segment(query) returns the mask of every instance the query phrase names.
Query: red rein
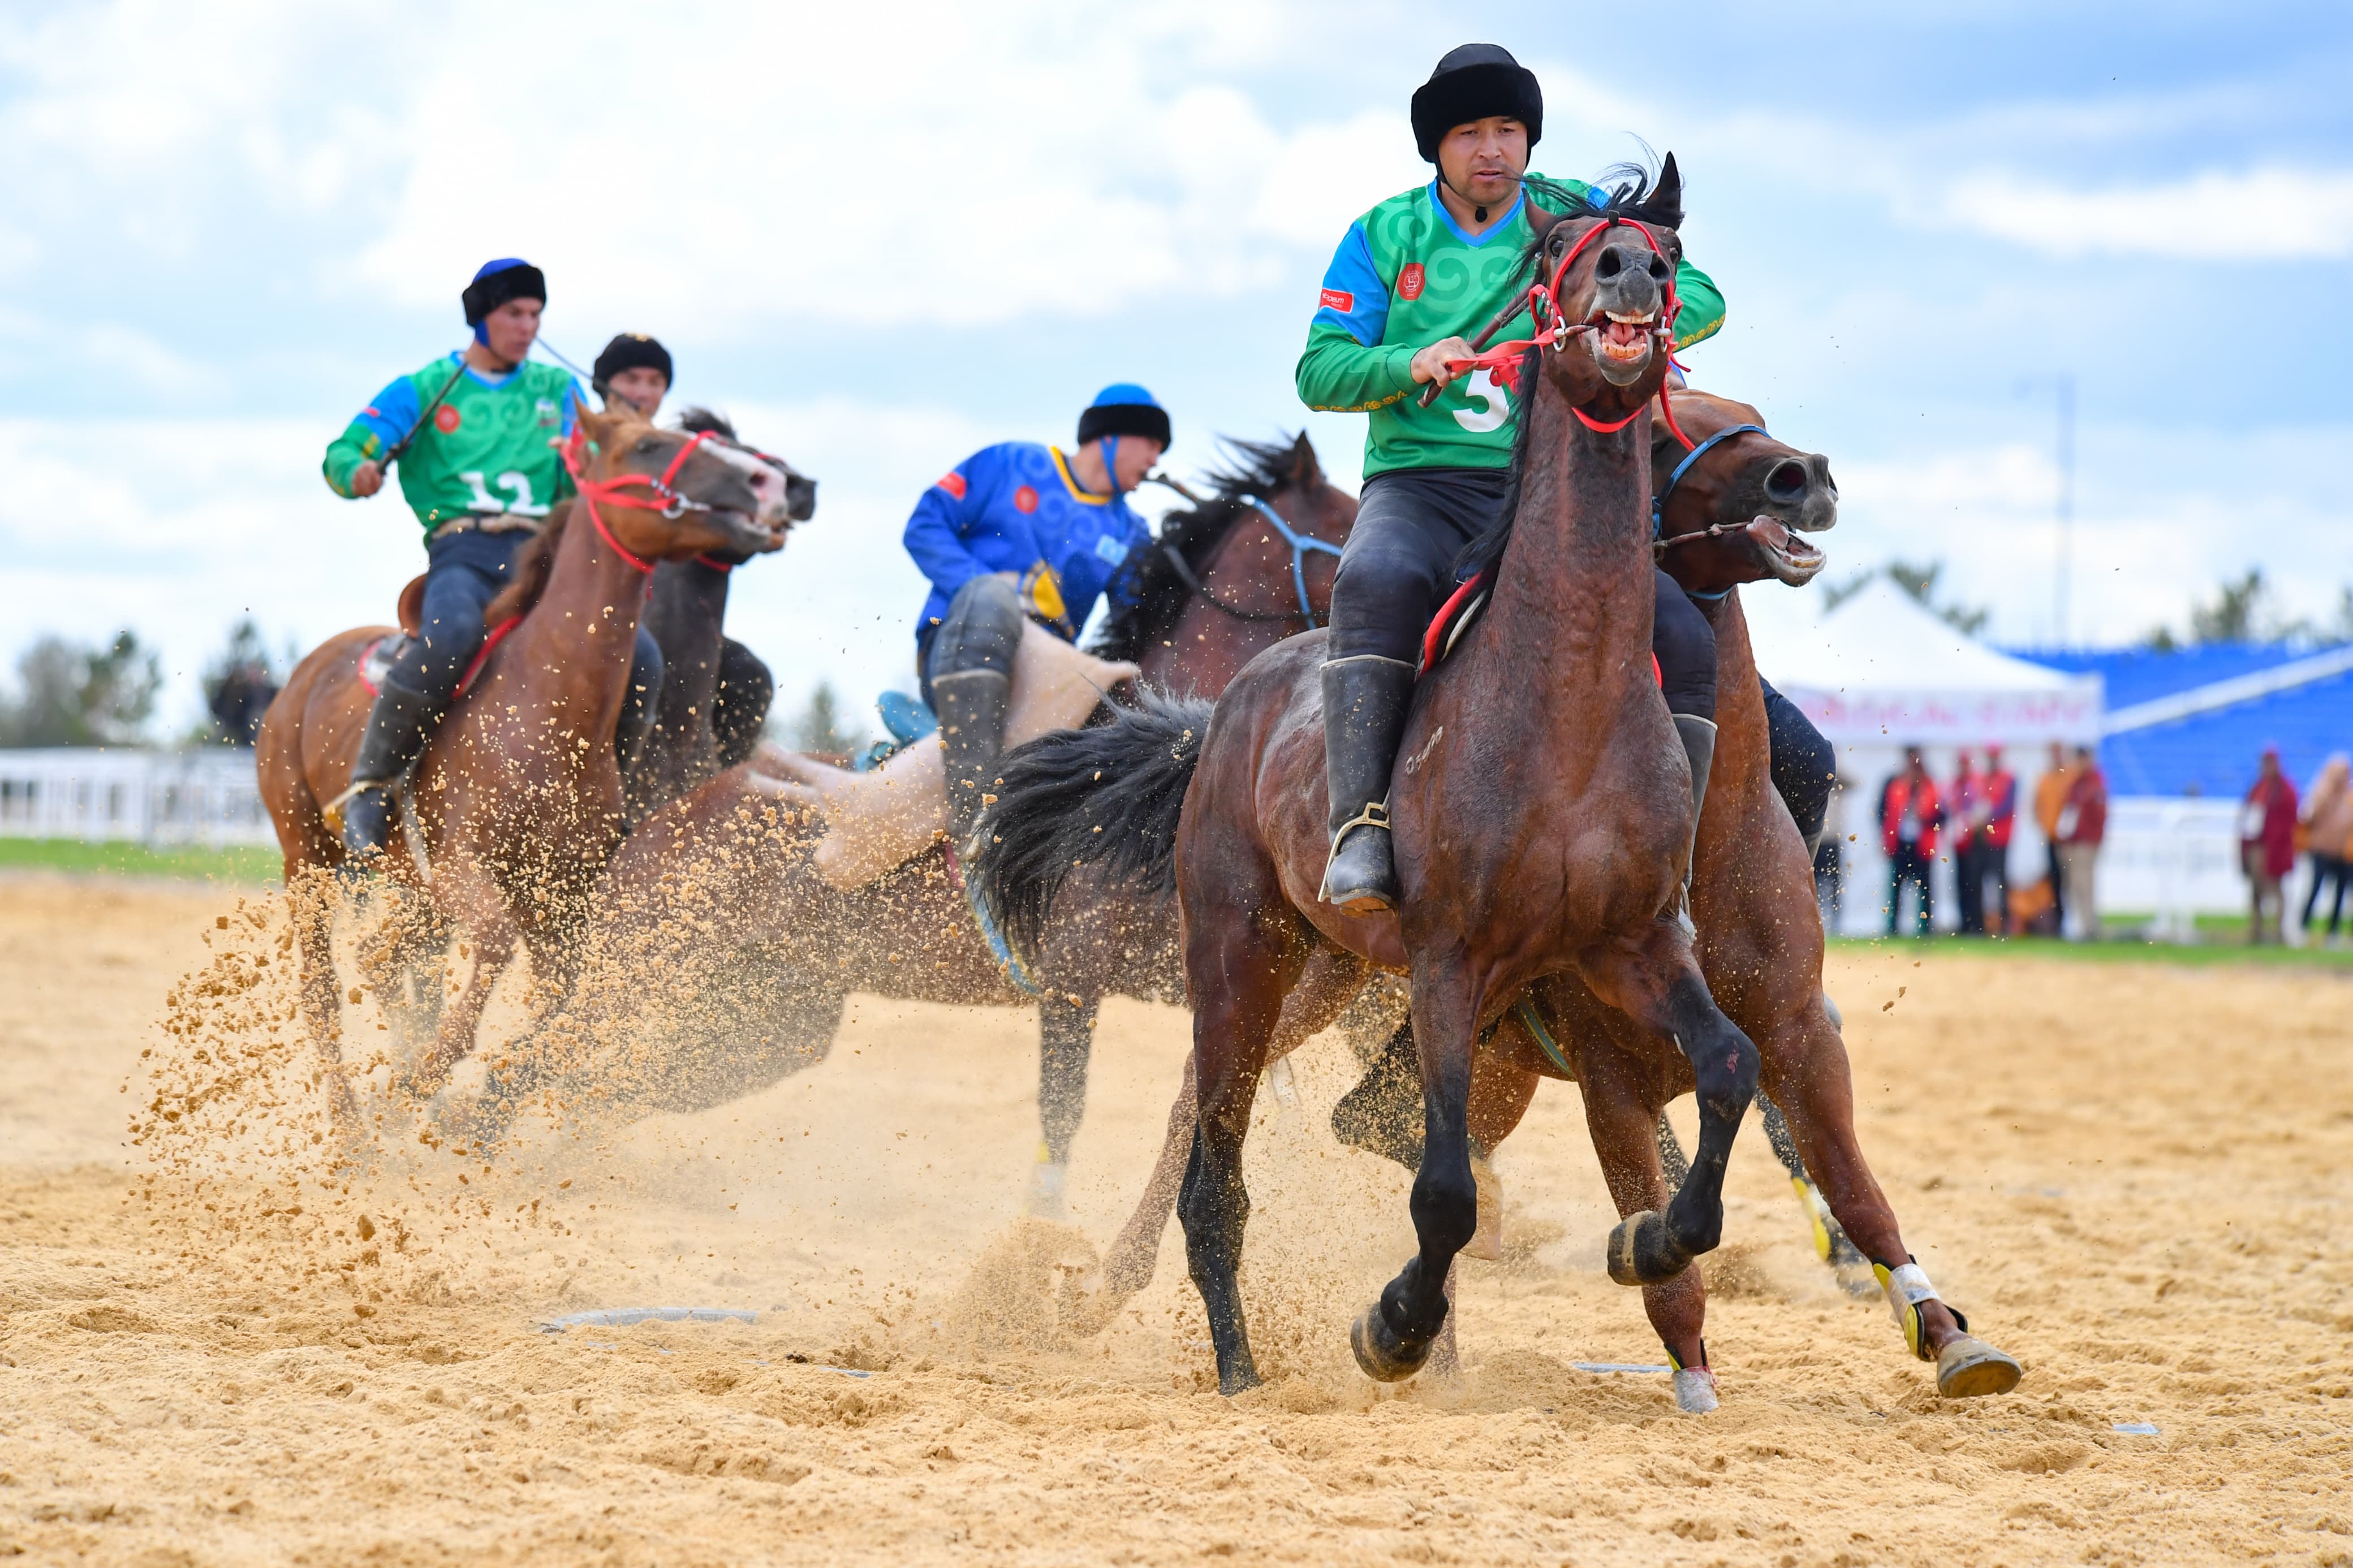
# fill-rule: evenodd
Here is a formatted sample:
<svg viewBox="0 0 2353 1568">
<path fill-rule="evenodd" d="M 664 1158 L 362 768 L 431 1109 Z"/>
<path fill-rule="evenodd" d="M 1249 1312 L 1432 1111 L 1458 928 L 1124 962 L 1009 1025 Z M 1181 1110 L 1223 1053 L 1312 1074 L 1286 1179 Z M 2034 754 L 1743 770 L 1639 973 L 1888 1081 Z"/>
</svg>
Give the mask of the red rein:
<svg viewBox="0 0 2353 1568">
<path fill-rule="evenodd" d="M 652 573 L 653 563 L 632 553 L 618 542 L 597 511 L 598 500 L 654 510 L 644 500 L 623 497 L 622 491 L 640 486 L 649 489 L 662 503 L 660 510 L 672 516 L 687 506 L 671 484 L 682 466 L 712 434 L 708 431 L 693 434 L 658 478 L 627 472 L 607 480 L 594 480 L 586 477 L 582 461 L 586 441 L 585 428 L 576 426 L 570 438 L 559 446 L 559 453 L 593 523 L 602 541 L 629 565 L 644 574 Z"/>
<path fill-rule="evenodd" d="M 1531 349 L 1555 347 L 1567 336 L 1591 329 L 1566 322 L 1558 305 L 1558 293 L 1568 269 L 1584 249 L 1609 228 L 1622 225 L 1639 231 L 1655 254 L 1665 255 L 1649 226 L 1629 217 L 1605 216 L 1568 247 L 1549 281 L 1530 285 L 1527 307 L 1541 329 L 1530 339 L 1509 341 L 1470 359 L 1447 361 L 1449 370 L 1460 374 L 1483 368 L 1505 390 L 1515 390 L 1517 368 L 1522 356 Z M 1683 306 L 1671 277 L 1666 286 L 1661 335 L 1670 335 Z M 1604 424 L 1574 406 L 1572 412 L 1588 429 L 1607 435 L 1624 428 L 1641 412 L 1640 408 L 1613 423 Z M 1663 384 L 1657 396 L 1667 427 L 1687 450 L 1694 446 L 1676 421 Z"/>
</svg>

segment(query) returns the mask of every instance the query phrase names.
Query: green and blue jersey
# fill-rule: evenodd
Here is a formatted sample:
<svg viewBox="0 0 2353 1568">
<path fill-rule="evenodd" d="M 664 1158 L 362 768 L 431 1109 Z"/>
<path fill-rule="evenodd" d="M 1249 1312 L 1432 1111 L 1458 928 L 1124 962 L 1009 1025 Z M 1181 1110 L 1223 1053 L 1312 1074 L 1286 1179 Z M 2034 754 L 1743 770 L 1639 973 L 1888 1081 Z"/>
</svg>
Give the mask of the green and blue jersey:
<svg viewBox="0 0 2353 1568">
<path fill-rule="evenodd" d="M 573 484 L 552 442 L 569 437 L 580 396 L 571 374 L 553 366 L 530 361 L 496 378 L 468 367 L 450 384 L 462 357 L 453 353 L 389 384 L 327 448 L 322 471 L 337 494 L 352 497 L 351 476 L 363 461 L 377 459 L 415 429 L 417 436 L 396 462 L 402 494 L 428 534 L 443 524 L 462 516 L 542 518 L 573 493 Z M 450 390 L 419 428 L 419 415 L 447 384 Z"/>
<path fill-rule="evenodd" d="M 1462 229 L 1440 199 L 1436 180 L 1377 205 L 1349 227 L 1328 268 L 1295 377 L 1299 396 L 1313 409 L 1369 414 L 1364 473 L 1440 467 L 1501 468 L 1510 465 L 1516 401 L 1483 370 L 1453 381 L 1428 408 L 1421 407 L 1409 366 L 1419 349 L 1451 337 L 1475 334 L 1529 280 L 1524 264 L 1534 236 L 1525 190 L 1500 221 L 1474 237 Z M 1725 303 L 1713 280 L 1685 260 L 1678 269 L 1677 350 L 1712 335 L 1724 321 Z M 1524 310 L 1496 334 L 1495 342 L 1534 335 L 1535 323 Z M 1580 195 L 1589 187 L 1569 179 L 1554 183 Z"/>
</svg>

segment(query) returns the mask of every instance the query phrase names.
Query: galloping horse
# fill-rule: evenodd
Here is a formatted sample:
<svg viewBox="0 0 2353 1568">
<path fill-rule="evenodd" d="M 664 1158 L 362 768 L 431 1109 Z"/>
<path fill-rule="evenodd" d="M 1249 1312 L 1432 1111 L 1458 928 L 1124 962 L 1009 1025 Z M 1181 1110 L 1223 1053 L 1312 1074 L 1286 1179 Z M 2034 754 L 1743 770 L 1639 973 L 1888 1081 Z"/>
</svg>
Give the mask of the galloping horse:
<svg viewBox="0 0 2353 1568">
<path fill-rule="evenodd" d="M 639 973 L 658 947 L 667 984 L 591 986 L 581 1005 L 599 1014 L 587 1026 L 609 1042 L 667 1036 L 660 1060 L 638 1059 L 629 1075 L 630 1098 L 647 1108 L 700 1108 L 754 1090 L 827 1055 L 852 991 L 906 1000 L 1038 1007 L 1040 1019 L 1039 1119 L 1050 1163 L 1060 1164 L 1082 1117 L 1097 1005 L 1106 994 L 1173 1001 L 1180 994 L 1172 924 L 1160 910 L 1124 894 L 1068 902 L 1021 977 L 976 923 L 941 845 L 854 891 L 833 888 L 811 866 L 809 835 L 778 824 L 784 787 L 764 772 L 780 759 L 754 756 L 650 816 L 615 855 L 597 892 L 597 927 Z M 1210 479 L 1208 499 L 1174 518 L 1142 562 L 1131 608 L 1107 621 L 1091 651 L 1139 663 L 1152 679 L 1181 684 L 1220 683 L 1254 653 L 1325 616 L 1332 573 L 1313 545 L 1336 547 L 1355 521 L 1356 499 L 1329 484 L 1303 435 L 1292 443 L 1231 443 L 1237 466 Z M 565 1062 L 532 1061 L 512 1051 L 517 1066 L 492 1079 L 479 1124 L 494 1131 Z M 733 932 L 735 946 L 673 952 L 666 934 L 707 928 Z"/>
<path fill-rule="evenodd" d="M 1620 1273 L 1641 1281 L 1672 1279 L 1720 1239 L 1724 1166 L 1757 1079 L 1757 1050 L 1710 998 L 1680 911 L 1692 820 L 1688 771 L 1652 680 L 1647 407 L 1667 373 L 1681 183 L 1670 157 L 1657 182 L 1604 207 L 1582 202 L 1537 237 L 1539 336 L 1514 368 L 1522 395 L 1514 505 L 1482 550 L 1486 615 L 1422 684 L 1407 726 L 1389 804 L 1404 899 L 1398 914 L 1356 916 L 1315 899 L 1327 848 L 1318 634 L 1291 639 L 1254 660 L 1219 700 L 1207 735 L 1174 749 L 1155 731 L 1138 764 L 1159 773 L 1189 773 L 1173 834 L 1199 1100 L 1194 1149 L 1178 1202 L 1192 1275 L 1207 1307 L 1222 1392 L 1257 1384 L 1235 1275 L 1248 1208 L 1239 1162 L 1250 1101 L 1285 1000 L 1317 952 L 1409 971 L 1426 1111 L 1425 1146 L 1411 1205 L 1421 1249 L 1352 1328 L 1351 1345 L 1367 1374 L 1393 1382 L 1419 1369 L 1448 1315 L 1447 1270 L 1477 1224 L 1467 1120 L 1475 1039 L 1533 980 L 1569 969 L 1647 1033 L 1689 1058 L 1698 1084 L 1702 1128 L 1696 1160 L 1668 1208 L 1627 1218 L 1609 1242 Z M 1106 833 L 1165 839 L 1166 813 L 1101 823 Z"/>
<path fill-rule="evenodd" d="M 720 550 L 762 552 L 782 546 L 786 501 L 776 470 L 707 439 L 582 410 L 567 456 L 580 495 L 519 551 L 515 581 L 490 607 L 492 633 L 468 679 L 464 700 L 432 738 L 400 795 L 409 828 L 392 846 L 385 875 L 423 895 L 435 914 L 469 933 L 476 967 L 456 1007 L 443 1010 L 435 1044 L 413 1069 L 413 1089 L 430 1095 L 470 1047 L 482 1006 L 520 940 L 543 975 L 560 984 L 582 900 L 621 835 L 621 783 L 613 742 L 652 563 Z M 320 877 L 345 860 L 339 835 L 324 806 L 343 792 L 371 700 L 364 667 L 369 649 L 393 629 L 366 626 L 335 636 L 303 659 L 267 714 L 256 744 L 261 790 L 277 830 L 303 957 L 302 1003 L 312 1039 L 328 1060 L 337 1121 L 353 1126 L 357 1102 L 339 1064 L 340 1002 L 331 945 L 332 909 Z"/>
</svg>

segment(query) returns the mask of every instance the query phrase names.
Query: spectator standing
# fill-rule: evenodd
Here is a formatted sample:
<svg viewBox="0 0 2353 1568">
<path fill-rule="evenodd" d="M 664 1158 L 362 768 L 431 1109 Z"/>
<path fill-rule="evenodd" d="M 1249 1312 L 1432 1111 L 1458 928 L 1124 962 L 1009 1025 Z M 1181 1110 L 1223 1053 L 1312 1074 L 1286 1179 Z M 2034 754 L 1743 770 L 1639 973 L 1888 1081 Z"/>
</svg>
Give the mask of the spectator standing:
<svg viewBox="0 0 2353 1568">
<path fill-rule="evenodd" d="M 2069 769 L 2069 781 L 2057 824 L 2065 907 L 2074 911 L 2075 941 L 2098 941 L 2102 935 L 2096 894 L 2097 860 L 2104 837 L 2107 803 L 2105 778 L 2090 748 L 2078 747 Z"/>
<path fill-rule="evenodd" d="M 2353 858 L 2353 761 L 2342 752 L 2328 757 L 2300 814 L 2305 845 L 2311 861 L 2312 882 L 2300 923 L 2309 933 L 2325 880 L 2334 891 L 2327 929 L 2331 942 L 2337 936 L 2345 899 L 2349 858 Z"/>
<path fill-rule="evenodd" d="M 2052 742 L 2045 770 L 2038 782 L 2034 807 L 2038 825 L 2045 842 L 2047 873 L 2055 928 L 2063 932 L 2066 909 L 2060 823 L 2073 779 L 2073 771 L 2061 742 Z"/>
<path fill-rule="evenodd" d="M 1954 788 L 1960 824 L 1955 852 L 1962 932 L 1968 934 L 2001 934 L 2008 929 L 2007 854 L 2014 828 L 2017 781 L 2002 765 L 2000 747 L 1985 748 L 1983 772 L 1973 769 L 1969 752 L 1961 753 L 1961 772 Z M 1990 900 L 1986 895 L 1989 883 L 1993 890 Z"/>
<path fill-rule="evenodd" d="M 2282 943 L 2283 879 L 2294 868 L 2298 805 L 2295 785 L 2283 773 L 2276 747 L 2267 747 L 2262 755 L 2257 778 L 2243 801 L 2241 818 L 2241 855 L 2251 892 L 2249 944 Z"/>
<path fill-rule="evenodd" d="M 1907 881 L 1915 883 L 1918 890 L 1915 936 L 1926 937 L 1932 929 L 1933 910 L 1930 869 L 1936 851 L 1938 830 L 1946 821 L 1946 812 L 1918 747 L 1906 748 L 1906 769 L 1885 781 L 1880 803 L 1883 849 L 1890 862 L 1890 895 L 1887 908 L 1888 935 L 1897 935 L 1901 921 L 1904 888 Z"/>
</svg>

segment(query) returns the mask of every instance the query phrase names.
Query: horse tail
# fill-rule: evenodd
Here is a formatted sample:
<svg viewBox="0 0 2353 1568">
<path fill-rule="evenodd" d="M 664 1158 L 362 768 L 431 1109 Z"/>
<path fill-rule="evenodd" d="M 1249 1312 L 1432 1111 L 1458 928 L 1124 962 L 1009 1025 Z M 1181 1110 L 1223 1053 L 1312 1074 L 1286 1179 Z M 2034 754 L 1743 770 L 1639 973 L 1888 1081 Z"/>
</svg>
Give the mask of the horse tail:
<svg viewBox="0 0 2353 1568">
<path fill-rule="evenodd" d="M 1095 868 L 1106 880 L 1165 900 L 1176 894 L 1175 837 L 1211 712 L 1209 701 L 1145 692 L 1139 708 L 1118 710 L 1108 724 L 1051 733 L 1006 752 L 984 828 L 990 841 L 976 870 L 982 894 L 997 913 L 1008 938 L 1027 952 L 1034 950 L 1054 900 L 1072 870 Z"/>
</svg>

